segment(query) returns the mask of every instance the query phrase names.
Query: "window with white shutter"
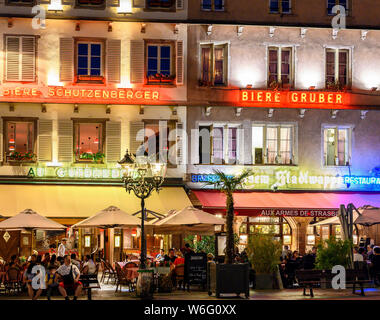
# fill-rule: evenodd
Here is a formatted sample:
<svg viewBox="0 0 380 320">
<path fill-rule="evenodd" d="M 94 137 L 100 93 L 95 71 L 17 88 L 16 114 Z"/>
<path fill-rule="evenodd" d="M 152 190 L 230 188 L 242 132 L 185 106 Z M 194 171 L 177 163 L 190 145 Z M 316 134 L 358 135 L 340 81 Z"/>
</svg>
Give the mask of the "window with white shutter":
<svg viewBox="0 0 380 320">
<path fill-rule="evenodd" d="M 65 82 L 72 82 L 74 78 L 74 42 L 73 38 L 61 38 L 60 41 L 60 81 Z"/>
<path fill-rule="evenodd" d="M 183 85 L 184 83 L 184 56 L 183 41 L 177 41 L 177 50 L 176 73 L 176 81 L 177 85 Z"/>
<path fill-rule="evenodd" d="M 73 122 L 70 120 L 60 120 L 62 121 L 58 121 L 58 161 L 61 162 L 72 162 L 73 160 Z"/>
<path fill-rule="evenodd" d="M 152 41 L 146 41 L 146 68 L 145 66 L 146 73 L 147 83 L 153 85 L 171 85 L 175 83 L 176 75 L 176 65 L 174 57 L 175 57 L 176 46 L 174 41 Z M 180 45 L 179 51 L 181 52 L 181 48 L 184 47 Z M 181 74 L 183 75 L 183 71 Z"/>
<path fill-rule="evenodd" d="M 37 152 L 38 160 L 39 162 L 46 161 L 52 161 L 52 128 L 53 124 L 52 120 L 39 120 L 38 123 L 38 154 Z"/>
<path fill-rule="evenodd" d="M 107 43 L 107 51 L 106 55 L 107 63 L 107 82 L 111 82 L 120 83 L 120 75 L 121 53 L 121 41 L 119 40 L 108 40 Z"/>
<path fill-rule="evenodd" d="M 106 124 L 106 158 L 107 162 L 116 162 L 120 160 L 121 158 L 121 122 L 115 122 L 107 121 Z"/>
<path fill-rule="evenodd" d="M 142 40 L 131 40 L 130 44 L 131 48 L 130 47 L 131 53 L 130 64 L 131 76 L 130 74 L 131 82 L 131 83 L 142 84 L 144 83 L 144 41 Z"/>
<path fill-rule="evenodd" d="M 10 36 L 6 35 L 5 38 L 5 43 L 6 47 L 5 51 L 5 81 L 13 81 L 34 82 L 36 77 L 36 38 L 33 36 Z"/>
<path fill-rule="evenodd" d="M 3 160 L 3 136 L 4 138 L 3 131 L 3 121 L 1 117 L 0 120 L 0 162 L 4 161 Z"/>
<path fill-rule="evenodd" d="M 129 146 L 129 152 L 133 154 L 136 154 L 139 147 L 143 144 L 144 140 L 144 122 L 131 122 L 130 125 Z"/>
<path fill-rule="evenodd" d="M 185 146 L 185 140 L 186 138 L 183 123 L 176 123 L 176 152 L 177 162 L 176 160 L 177 165 L 180 165 L 185 164 L 184 156 Z"/>
</svg>

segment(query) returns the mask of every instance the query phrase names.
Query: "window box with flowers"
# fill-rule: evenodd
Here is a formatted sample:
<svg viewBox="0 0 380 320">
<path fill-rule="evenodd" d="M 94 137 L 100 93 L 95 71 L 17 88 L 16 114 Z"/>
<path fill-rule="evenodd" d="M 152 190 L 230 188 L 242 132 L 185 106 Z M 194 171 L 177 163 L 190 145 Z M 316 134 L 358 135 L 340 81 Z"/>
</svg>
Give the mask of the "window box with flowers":
<svg viewBox="0 0 380 320">
<path fill-rule="evenodd" d="M 148 77 L 148 83 L 151 84 L 173 84 L 175 80 L 175 76 L 174 75 L 170 75 L 162 74 L 156 73 L 158 74 L 150 75 Z"/>
<path fill-rule="evenodd" d="M 87 152 L 80 154 L 79 160 L 91 161 L 95 163 L 99 164 L 103 163 L 105 156 L 105 154 L 100 152 L 94 153 L 96 154 L 90 153 L 85 153 Z"/>
<path fill-rule="evenodd" d="M 36 162 L 36 154 L 32 152 L 23 153 L 14 151 L 16 152 L 10 152 L 7 156 L 7 162 L 23 162 L 27 163 Z"/>
</svg>

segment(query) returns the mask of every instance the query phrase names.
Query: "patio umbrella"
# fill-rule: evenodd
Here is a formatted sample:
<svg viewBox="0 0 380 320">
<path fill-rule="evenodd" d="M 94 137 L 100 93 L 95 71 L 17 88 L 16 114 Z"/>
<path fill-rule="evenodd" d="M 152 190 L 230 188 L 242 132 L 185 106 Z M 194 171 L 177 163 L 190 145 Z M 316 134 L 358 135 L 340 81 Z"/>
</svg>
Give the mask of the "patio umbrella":
<svg viewBox="0 0 380 320">
<path fill-rule="evenodd" d="M 338 215 L 324 220 L 320 221 L 316 223 L 311 223 L 310 225 L 314 226 L 327 225 L 337 225 L 341 224 L 340 222 L 339 215 L 338 213 Z M 355 221 L 359 216 L 359 214 L 355 211 L 353 211 L 353 221 Z"/>
<path fill-rule="evenodd" d="M 63 230 L 67 228 L 60 224 L 37 213 L 31 209 L 25 209 L 25 210 L 13 217 L 7 219 L 1 222 L 0 223 L 0 230 L 38 230 L 36 229 L 43 230 Z"/>
<path fill-rule="evenodd" d="M 202 235 L 209 234 L 213 234 L 215 225 L 224 225 L 224 220 L 206 212 L 190 206 L 176 212 L 173 212 L 166 217 L 160 220 L 153 223 L 154 229 L 154 233 L 165 233 L 178 234 L 189 233 Z"/>
<path fill-rule="evenodd" d="M 361 213 L 361 216 L 354 220 L 355 221 L 354 223 L 369 227 L 373 225 L 380 224 L 380 208 L 375 207 L 371 206 L 368 205 L 358 209 Z"/>
<path fill-rule="evenodd" d="M 110 206 L 96 214 L 72 226 L 74 228 L 86 228 L 97 227 L 105 229 L 109 228 L 128 227 L 139 227 L 141 224 L 141 220 L 138 218 L 129 214 L 114 206 Z"/>
</svg>

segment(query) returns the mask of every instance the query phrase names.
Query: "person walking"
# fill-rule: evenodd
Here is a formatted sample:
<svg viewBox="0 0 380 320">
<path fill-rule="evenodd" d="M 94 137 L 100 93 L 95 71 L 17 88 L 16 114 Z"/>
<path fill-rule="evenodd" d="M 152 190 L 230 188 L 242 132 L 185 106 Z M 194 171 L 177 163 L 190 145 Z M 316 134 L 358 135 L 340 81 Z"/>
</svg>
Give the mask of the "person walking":
<svg viewBox="0 0 380 320">
<path fill-rule="evenodd" d="M 61 243 L 58 248 L 58 257 L 62 257 L 63 258 L 67 253 L 67 246 L 66 248 L 67 239 L 65 238 L 64 237 L 61 241 Z"/>
</svg>

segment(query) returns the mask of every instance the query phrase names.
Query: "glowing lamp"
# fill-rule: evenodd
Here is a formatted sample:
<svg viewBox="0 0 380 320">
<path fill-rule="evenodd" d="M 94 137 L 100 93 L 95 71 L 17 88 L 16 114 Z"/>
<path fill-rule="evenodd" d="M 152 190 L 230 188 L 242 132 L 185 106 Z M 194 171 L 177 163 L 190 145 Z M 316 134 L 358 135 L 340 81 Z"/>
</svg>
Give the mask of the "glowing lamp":
<svg viewBox="0 0 380 320">
<path fill-rule="evenodd" d="M 120 4 L 118 8 L 117 9 L 117 13 L 132 13 L 132 0 L 120 0 Z"/>
<path fill-rule="evenodd" d="M 99 144 L 99 139 L 97 137 L 94 142 L 95 144 Z"/>
<path fill-rule="evenodd" d="M 9 144 L 14 144 L 15 142 L 15 140 L 13 139 L 9 139 Z"/>
</svg>

